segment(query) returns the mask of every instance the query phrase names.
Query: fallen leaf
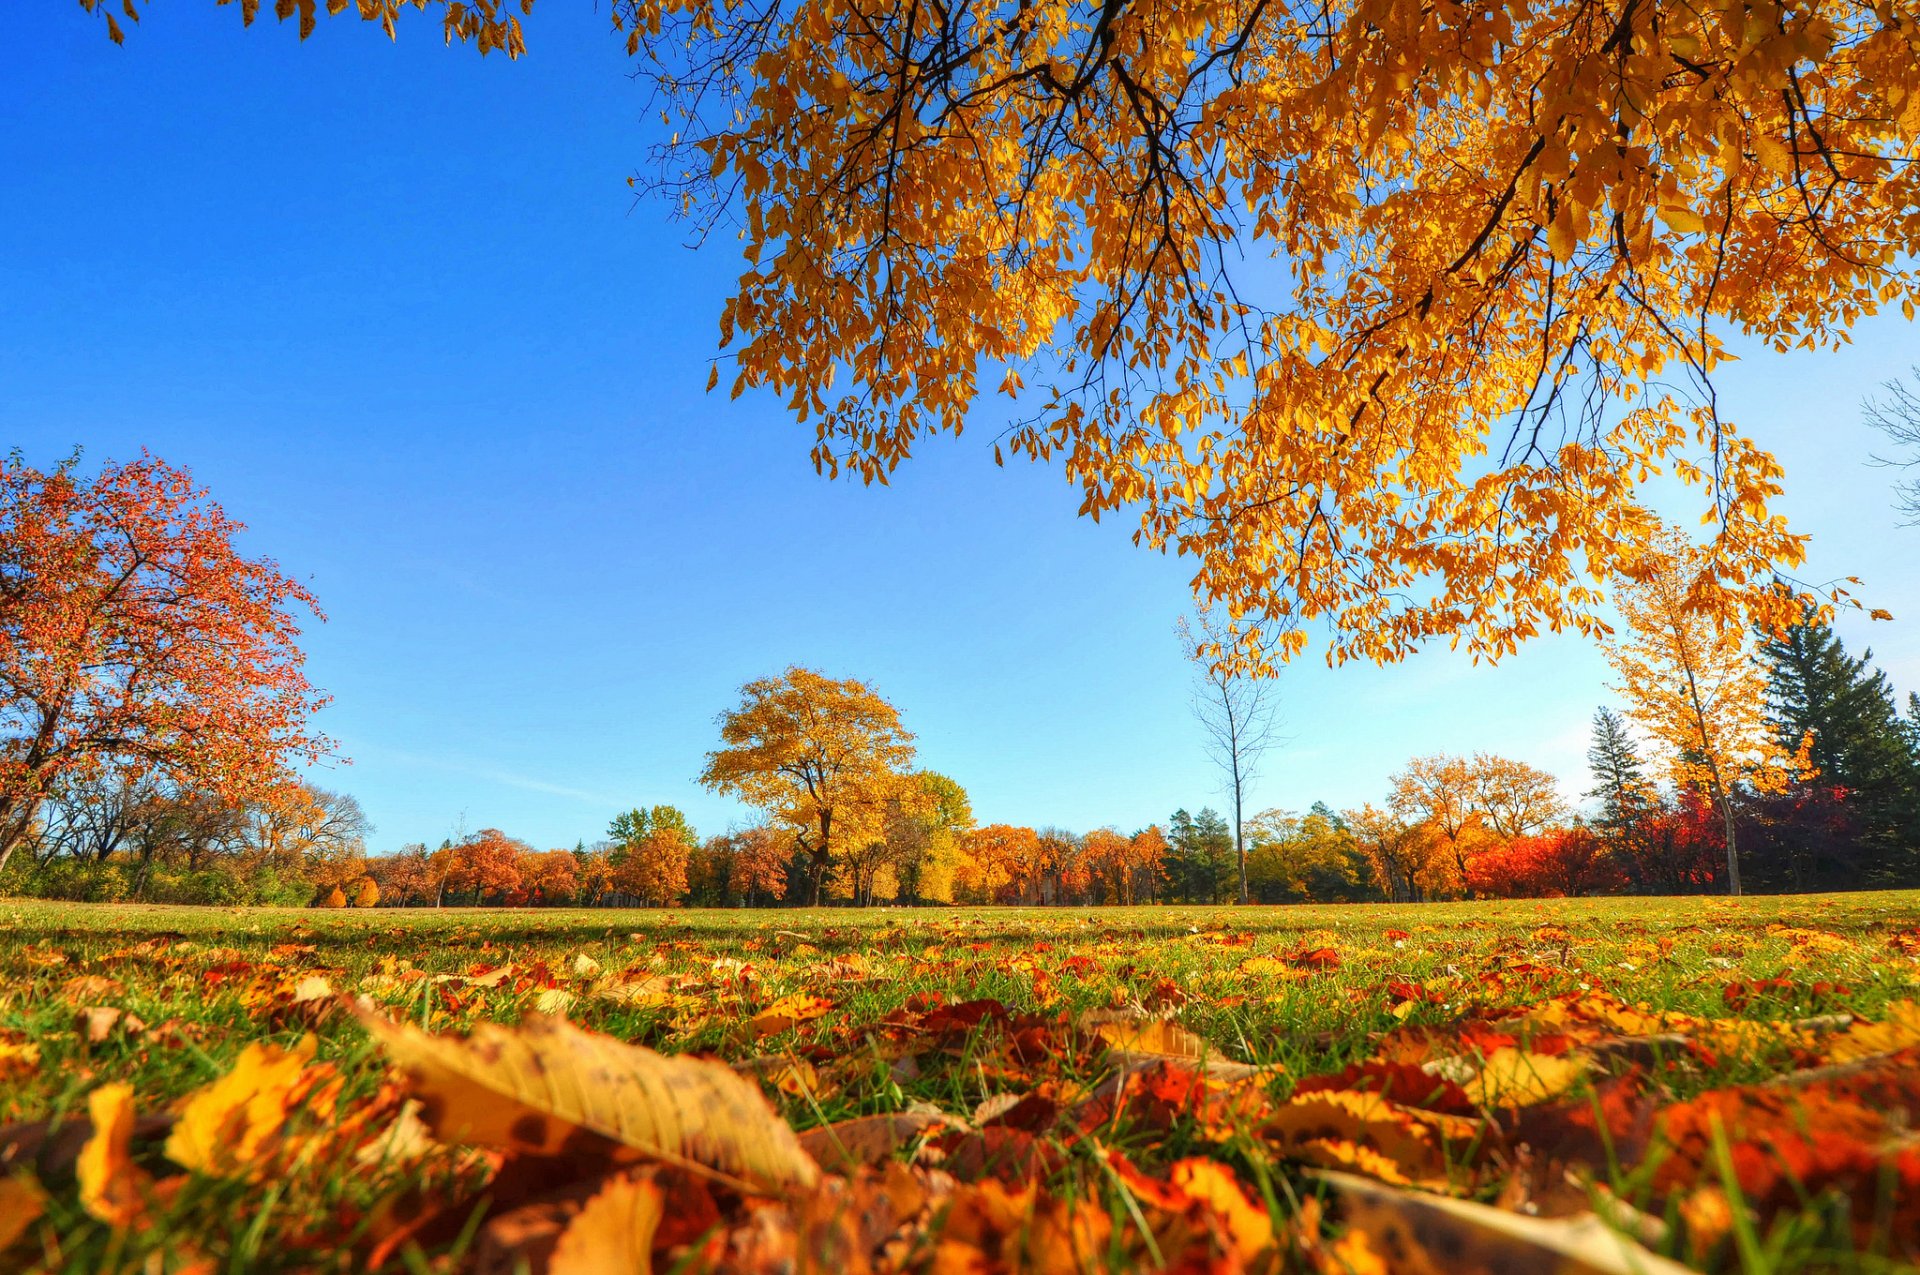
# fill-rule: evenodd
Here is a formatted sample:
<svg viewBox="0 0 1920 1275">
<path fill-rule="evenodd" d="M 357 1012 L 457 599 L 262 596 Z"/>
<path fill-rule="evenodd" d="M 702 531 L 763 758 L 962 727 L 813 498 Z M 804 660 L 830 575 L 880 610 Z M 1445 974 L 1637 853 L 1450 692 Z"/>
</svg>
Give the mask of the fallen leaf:
<svg viewBox="0 0 1920 1275">
<path fill-rule="evenodd" d="M 482 1022 L 468 1039 L 434 1036 L 356 1006 L 361 1021 L 410 1079 L 422 1102 L 425 1121 L 438 1139 L 557 1154 L 580 1129 L 670 1163 L 738 1178 L 750 1187 L 774 1192 L 816 1184 L 819 1169 L 753 1083 L 717 1061 L 663 1055 L 544 1016 L 530 1015 L 517 1029 Z"/>
<path fill-rule="evenodd" d="M 269 1145 L 281 1131 L 306 1084 L 303 1075 L 317 1044 L 310 1034 L 289 1052 L 269 1043 L 249 1044 L 226 1074 L 188 1096 L 166 1146 L 167 1157 L 184 1168 L 212 1176 L 257 1179 L 269 1170 Z"/>
<path fill-rule="evenodd" d="M 1543 1220 L 1473 1202 L 1385 1185 L 1344 1173 L 1320 1170 L 1312 1176 L 1334 1188 L 1340 1200 L 1342 1217 L 1350 1230 L 1366 1235 L 1369 1250 L 1391 1255 L 1393 1275 L 1450 1275 L 1470 1271 L 1511 1271 L 1539 1275 L 1687 1275 L 1687 1268 L 1651 1252 L 1632 1239 L 1613 1230 L 1592 1213 L 1571 1219 Z"/>
<path fill-rule="evenodd" d="M 549 1275 L 650 1275 L 652 1243 L 663 1216 L 663 1193 L 649 1180 L 636 1176 L 615 1177 L 581 1209 L 558 1239 L 548 1269 Z"/>
<path fill-rule="evenodd" d="M 118 1228 L 128 1226 L 142 1210 L 141 1187 L 144 1175 L 131 1161 L 130 1146 L 134 1121 L 131 1085 L 121 1081 L 98 1086 L 88 1095 L 88 1107 L 93 1131 L 77 1158 L 76 1169 L 80 1201 L 89 1214 Z"/>
</svg>

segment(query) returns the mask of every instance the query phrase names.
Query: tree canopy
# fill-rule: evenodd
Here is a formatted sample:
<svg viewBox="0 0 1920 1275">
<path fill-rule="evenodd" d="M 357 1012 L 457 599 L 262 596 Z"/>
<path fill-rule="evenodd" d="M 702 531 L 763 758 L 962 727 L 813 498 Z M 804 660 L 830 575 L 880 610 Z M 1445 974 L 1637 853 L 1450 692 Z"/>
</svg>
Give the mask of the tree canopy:
<svg viewBox="0 0 1920 1275">
<path fill-rule="evenodd" d="M 1434 636 L 1495 657 L 1542 630 L 1597 631 L 1605 586 L 1642 575 L 1654 528 L 1644 486 L 1659 475 L 1686 483 L 1713 527 L 1699 604 L 1777 627 L 1793 618 L 1773 581 L 1802 560 L 1803 541 L 1770 506 L 1783 477 L 1775 459 L 1720 415 L 1711 380 L 1734 336 L 1784 349 L 1837 343 L 1856 319 L 1920 292 L 1920 25 L 1910 3 L 1787 0 L 1696 6 L 1657 0 L 1506 0 L 1493 4 L 1212 0 L 616 0 L 611 9 L 667 126 L 641 184 L 703 228 L 737 229 L 745 266 L 720 321 L 734 391 L 770 389 L 814 428 L 817 467 L 882 482 L 929 433 L 956 432 L 987 413 L 983 392 L 1009 395 L 1003 452 L 1061 461 L 1088 514 L 1137 516 L 1137 540 L 1193 556 L 1197 594 L 1226 605 L 1249 648 L 1299 650 L 1302 619 L 1326 622 L 1333 657 L 1397 658 Z M 518 54 L 530 0 L 325 0 L 393 31 L 403 3 L 439 12 L 448 38 Z M 275 11 L 312 30 L 316 0 L 281 0 Z"/>
</svg>

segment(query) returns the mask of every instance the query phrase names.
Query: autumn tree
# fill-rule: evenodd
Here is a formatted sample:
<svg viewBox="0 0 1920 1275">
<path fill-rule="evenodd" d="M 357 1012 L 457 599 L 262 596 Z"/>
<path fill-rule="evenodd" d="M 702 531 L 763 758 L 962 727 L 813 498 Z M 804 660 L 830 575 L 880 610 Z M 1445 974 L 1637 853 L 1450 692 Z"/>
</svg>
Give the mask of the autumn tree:
<svg viewBox="0 0 1920 1275">
<path fill-rule="evenodd" d="M 912 780 L 913 737 L 900 723 L 898 711 L 865 682 L 834 679 L 796 665 L 778 677 L 757 679 L 742 688 L 740 705 L 720 717 L 722 747 L 709 754 L 700 781 L 712 790 L 741 798 L 792 830 L 798 849 L 807 857 L 808 903 L 817 905 L 836 851 L 866 844 L 881 834 L 888 806 Z"/>
<path fill-rule="evenodd" d="M 973 828 L 961 838 L 960 855 L 953 880 L 957 889 L 982 902 L 993 903 L 1009 892 L 1016 893 L 1032 871 L 1039 852 L 1038 838 L 1033 829 L 1002 824 Z"/>
<path fill-rule="evenodd" d="M 1277 701 L 1274 680 L 1247 669 L 1231 658 L 1240 643 L 1204 608 L 1197 617 L 1198 633 L 1183 616 L 1176 625 L 1183 652 L 1197 672 L 1192 706 L 1203 730 L 1209 755 L 1221 773 L 1232 808 L 1232 830 L 1237 876 L 1237 901 L 1248 903 L 1245 796 L 1265 753 L 1273 742 Z"/>
<path fill-rule="evenodd" d="M 883 826 L 883 841 L 899 897 L 912 902 L 951 902 L 963 835 L 974 825 L 967 791 L 949 777 L 925 770 L 913 776 L 913 782 L 906 792 L 889 803 Z"/>
<path fill-rule="evenodd" d="M 470 895 L 474 903 L 479 904 L 490 898 L 500 900 L 523 887 L 522 863 L 532 848 L 497 829 L 482 829 L 447 848 L 442 885 L 447 893 Z"/>
<path fill-rule="evenodd" d="M 1412 820 L 1401 810 L 1367 804 L 1344 813 L 1342 818 L 1351 830 L 1383 894 L 1392 902 L 1424 902 L 1450 894 L 1456 867 L 1443 839 L 1429 822 Z"/>
<path fill-rule="evenodd" d="M 637 841 L 627 846 L 614 865 L 611 880 L 615 888 L 652 906 L 663 907 L 677 902 L 688 890 L 688 871 L 694 847 L 682 829 L 668 824 L 652 827 Z"/>
<path fill-rule="evenodd" d="M 1364 881 L 1367 863 L 1345 821 L 1327 806 L 1317 802 L 1303 817 L 1280 810 L 1266 810 L 1249 820 L 1248 872 L 1254 897 L 1263 902 L 1346 902 L 1370 896 Z"/>
<path fill-rule="evenodd" d="M 182 472 L 151 456 L 84 475 L 72 461 L 47 472 L 32 468 L 16 453 L 0 459 L 0 870 L 28 834 L 49 798 L 110 768 L 238 805 L 285 780 L 290 764 L 324 757 L 331 744 L 307 726 L 322 700 L 303 675 L 297 611 L 317 612 L 312 595 L 267 559 L 243 556 L 234 542 L 243 529 Z"/>
<path fill-rule="evenodd" d="M 758 824 L 729 835 L 734 842 L 730 868 L 730 888 L 751 906 L 760 896 L 779 901 L 785 897 L 788 887 L 788 865 L 795 851 L 795 840 L 790 830 L 774 824 Z"/>
<path fill-rule="evenodd" d="M 572 852 L 563 848 L 525 854 L 521 862 L 521 886 L 534 902 L 542 904 L 563 904 L 573 902 L 580 889 L 578 863 Z"/>
<path fill-rule="evenodd" d="M 1486 848 L 1491 842 L 1484 814 L 1476 805 L 1477 785 L 1474 768 L 1466 758 L 1442 754 L 1411 759 L 1403 769 L 1392 777 L 1388 807 L 1410 826 L 1424 827 L 1452 862 L 1451 881 L 1464 886 L 1468 861 L 1476 851 Z M 1428 888 L 1439 884 L 1429 876 Z"/>
<path fill-rule="evenodd" d="M 1644 576 L 1620 589 L 1616 601 L 1626 628 L 1603 645 L 1631 717 L 1648 739 L 1660 746 L 1676 785 L 1703 790 L 1720 816 L 1725 847 L 1728 893 L 1741 894 L 1735 806 L 1741 784 L 1773 792 L 1805 768 L 1805 761 L 1782 748 L 1767 727 L 1765 669 L 1754 656 L 1747 628 L 1730 622 L 1714 608 L 1708 575 L 1714 570 L 1713 556 L 1676 530 L 1664 527 L 1658 535 L 1658 556 Z"/>
<path fill-rule="evenodd" d="M 1326 620 L 1335 657 L 1399 658 L 1436 635 L 1496 657 L 1541 630 L 1597 630 L 1603 583 L 1642 576 L 1653 522 L 1642 488 L 1656 475 L 1676 475 L 1715 526 L 1700 600 L 1718 614 L 1780 619 L 1774 571 L 1802 560 L 1802 542 L 1771 509 L 1779 465 L 1721 415 L 1712 383 L 1730 336 L 1779 349 L 1837 344 L 1856 319 L 1920 293 L 1920 167 L 1909 162 L 1920 134 L 1920 67 L 1903 5 L 1794 0 L 1759 8 L 1524 0 L 1494 8 L 1355 0 L 1315 7 L 1232 0 L 977 0 L 933 15 L 914 0 L 615 0 L 610 12 L 664 119 L 653 161 L 638 180 L 702 229 L 735 228 L 744 266 L 719 322 L 734 393 L 765 388 L 812 426 L 818 468 L 883 481 L 926 437 L 977 422 L 983 393 L 1011 395 L 1005 452 L 1059 464 L 1089 515 L 1137 515 L 1139 540 L 1192 559 L 1197 593 L 1247 620 L 1248 640 L 1297 650 L 1304 618 Z M 525 46 L 519 11 L 502 0 L 419 0 L 452 39 L 515 55 Z M 394 32 L 402 4 L 339 5 Z M 121 40 L 120 5 L 83 0 Z M 315 5 L 279 7 L 311 31 Z"/>
</svg>

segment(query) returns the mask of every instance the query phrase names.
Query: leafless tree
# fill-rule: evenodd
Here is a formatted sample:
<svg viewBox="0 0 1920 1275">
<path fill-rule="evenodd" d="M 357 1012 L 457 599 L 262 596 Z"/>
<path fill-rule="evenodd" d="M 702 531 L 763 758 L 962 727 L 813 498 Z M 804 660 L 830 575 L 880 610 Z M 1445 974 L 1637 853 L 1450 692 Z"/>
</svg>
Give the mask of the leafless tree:
<svg viewBox="0 0 1920 1275">
<path fill-rule="evenodd" d="M 1233 635 L 1204 610 L 1191 625 L 1184 616 L 1175 623 L 1184 654 L 1197 670 L 1192 705 L 1206 737 L 1208 754 L 1221 769 L 1232 804 L 1234 842 L 1237 867 L 1239 903 L 1246 904 L 1249 898 L 1245 842 L 1244 798 L 1263 756 L 1276 739 L 1278 701 L 1275 678 L 1246 674 L 1228 655 L 1236 644 Z"/>
<path fill-rule="evenodd" d="M 1911 471 L 1920 469 L 1920 364 L 1913 367 L 1913 384 L 1897 378 L 1884 384 L 1885 397 L 1867 400 L 1863 406 L 1867 423 L 1880 431 L 1903 450 L 1904 454 L 1889 457 L 1875 456 L 1875 462 Z M 1896 505 L 1911 524 L 1920 524 L 1920 478 L 1905 478 L 1895 483 Z"/>
</svg>

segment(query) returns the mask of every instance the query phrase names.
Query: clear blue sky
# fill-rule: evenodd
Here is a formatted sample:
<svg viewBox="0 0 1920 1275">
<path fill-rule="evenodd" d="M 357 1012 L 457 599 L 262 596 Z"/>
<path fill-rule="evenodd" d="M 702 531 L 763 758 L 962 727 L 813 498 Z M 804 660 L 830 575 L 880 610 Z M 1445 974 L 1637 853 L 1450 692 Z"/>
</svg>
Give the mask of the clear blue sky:
<svg viewBox="0 0 1920 1275">
<path fill-rule="evenodd" d="M 410 23 L 395 46 L 355 21 L 327 20 L 305 45 L 268 19 L 243 31 L 237 7 L 168 0 L 116 49 L 72 0 L 52 0 L 8 15 L 15 48 L 0 93 L 0 440 L 50 464 L 80 443 L 93 461 L 148 449 L 192 470 L 250 530 L 249 545 L 312 584 L 330 617 L 309 636 L 310 675 L 336 697 L 321 722 L 354 764 L 316 777 L 361 797 L 383 848 L 491 825 L 545 846 L 596 838 L 618 808 L 672 801 L 713 832 L 741 814 L 693 782 L 738 684 L 795 662 L 875 681 L 919 735 L 923 761 L 963 782 L 981 819 L 1130 829 L 1220 798 L 1188 711 L 1188 680 L 1170 626 L 1188 600 L 1182 563 L 1133 549 L 1123 528 L 1075 519 L 1077 496 L 1055 473 L 1027 465 L 996 469 L 985 431 L 926 449 L 885 489 L 819 480 L 805 458 L 811 434 L 767 402 L 703 394 L 719 308 L 737 262 L 725 241 L 694 253 L 656 205 L 635 203 L 623 180 L 644 162 L 643 96 L 593 7 L 547 1 L 529 22 L 530 54 L 518 64 L 444 48 L 427 23 Z M 1578 639 L 1548 639 L 1494 669 L 1436 650 L 1397 668 L 1299 666 L 1283 684 L 1290 743 L 1271 754 L 1255 793 L 1259 805 L 1358 804 L 1416 752 L 1494 750 L 1547 766 L 1580 791 L 1589 715 L 1607 696 L 1601 659 Z M 1850 641 L 1869 640 L 1902 691 L 1920 688 L 1920 531 L 1897 526 L 1887 471 L 1863 466 L 1877 440 L 1858 422 L 1861 396 L 1920 357 L 1920 331 L 1896 318 L 1867 324 L 1841 354 L 1751 357 L 1722 378 L 1725 408 L 1788 462 L 1790 513 L 1816 538 L 1809 577 L 1860 574 L 1894 623 L 1843 622 Z"/>
</svg>

